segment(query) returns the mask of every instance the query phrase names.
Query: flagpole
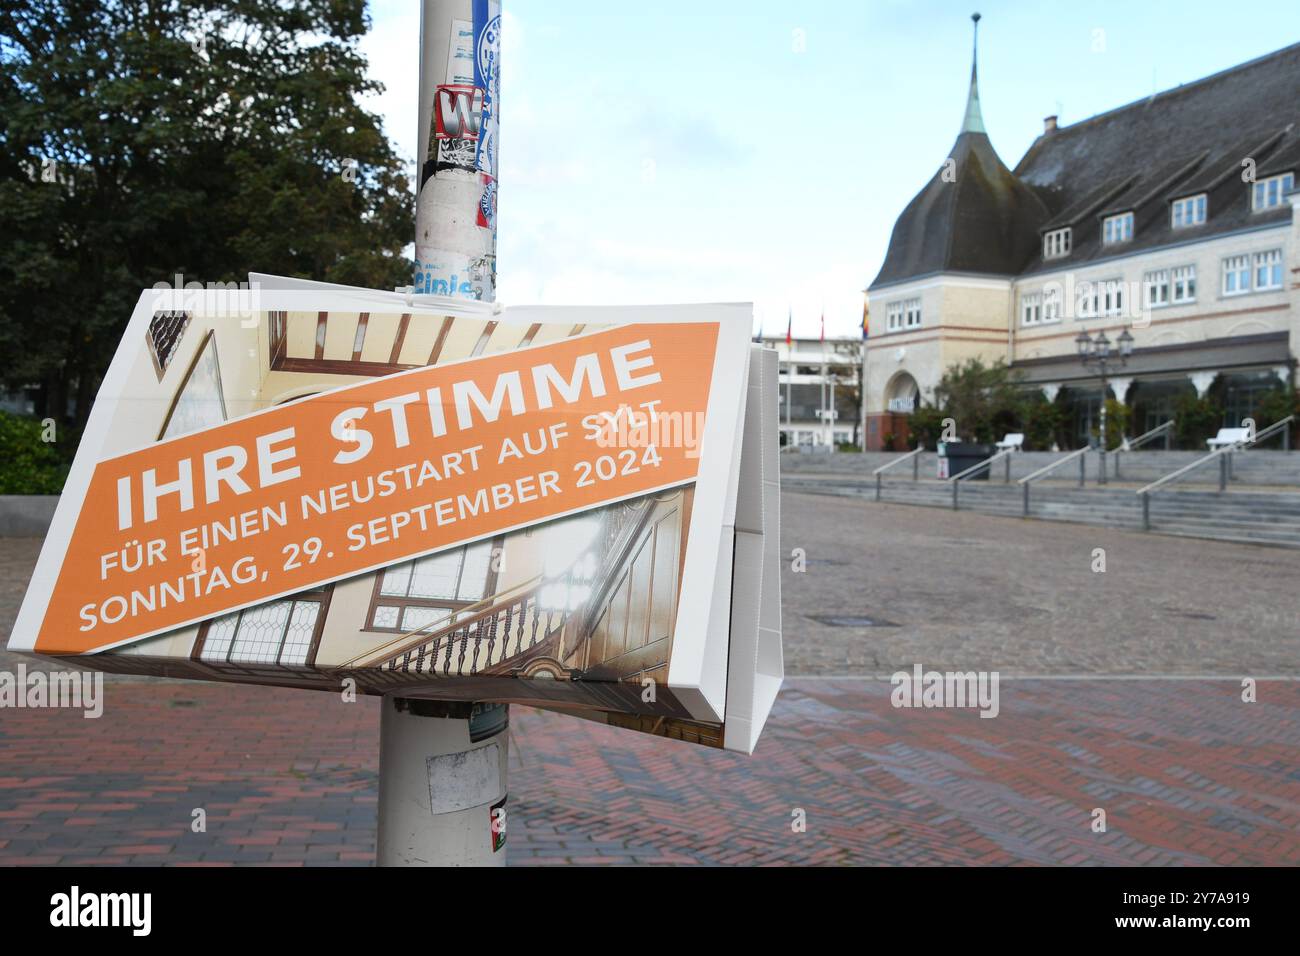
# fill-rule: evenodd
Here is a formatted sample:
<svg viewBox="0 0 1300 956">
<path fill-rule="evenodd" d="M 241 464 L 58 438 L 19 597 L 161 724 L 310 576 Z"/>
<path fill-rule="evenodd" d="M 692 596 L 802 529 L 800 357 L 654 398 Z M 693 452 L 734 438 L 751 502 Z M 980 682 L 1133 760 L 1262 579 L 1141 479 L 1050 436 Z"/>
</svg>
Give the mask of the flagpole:
<svg viewBox="0 0 1300 956">
<path fill-rule="evenodd" d="M 828 386 L 824 310 L 824 302 L 821 314 L 820 340 L 822 359 L 821 381 L 820 385 L 821 391 L 822 417 L 823 425 L 826 430 L 825 441 L 829 450 L 833 452 L 833 430 L 829 424 L 829 411 L 826 406 Z"/>
<path fill-rule="evenodd" d="M 792 332 L 792 306 L 788 305 L 788 320 L 786 342 L 786 410 L 787 444 L 795 444 L 792 428 L 792 380 L 795 368 Z"/>
</svg>

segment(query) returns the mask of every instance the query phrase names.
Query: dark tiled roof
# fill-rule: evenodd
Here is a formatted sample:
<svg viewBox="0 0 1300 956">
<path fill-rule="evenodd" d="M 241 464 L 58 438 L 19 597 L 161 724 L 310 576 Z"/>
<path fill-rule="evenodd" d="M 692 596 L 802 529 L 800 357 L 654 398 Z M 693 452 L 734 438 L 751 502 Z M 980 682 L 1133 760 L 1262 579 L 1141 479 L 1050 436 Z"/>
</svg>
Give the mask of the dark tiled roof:
<svg viewBox="0 0 1300 956">
<path fill-rule="evenodd" d="M 950 154 L 956 162 L 957 182 L 943 182 L 942 168 L 898 218 L 883 266 L 871 289 L 941 272 L 1017 275 L 1077 265 L 1114 255 L 1289 220 L 1289 206 L 1258 213 L 1251 212 L 1249 187 L 1241 179 L 1243 158 L 1254 159 L 1258 178 L 1300 168 L 1300 43 L 1255 60 L 1038 137 L 1012 173 L 1001 163 L 981 127 L 972 131 L 969 120 Z M 1207 222 L 1173 231 L 1169 217 L 1171 200 L 1207 192 Z M 1101 219 L 1104 215 L 1134 211 L 1134 239 L 1119 246 L 1101 246 Z M 1041 255 L 1041 231 L 1067 225 L 1073 226 L 1071 254 L 1045 262 Z M 972 101 L 978 106 L 972 77 Z"/>
<path fill-rule="evenodd" d="M 1037 256 L 1024 271 L 1033 272 L 1086 262 L 1119 252 L 1127 252 L 1289 219 L 1289 207 L 1252 214 L 1249 187 L 1241 178 L 1243 158 L 1254 158 L 1258 177 L 1295 169 L 1300 159 L 1300 44 L 1038 137 L 1016 168 L 1015 175 L 1036 188 L 1050 208 L 1063 210 L 1081 205 L 1082 198 L 1126 177 L 1129 186 L 1074 223 L 1071 255 L 1046 262 Z M 1172 230 L 1169 211 L 1172 199 L 1207 191 L 1207 223 L 1188 229 Z M 1101 216 L 1131 210 L 1135 212 L 1134 240 L 1117 247 L 1101 245 Z"/>
<path fill-rule="evenodd" d="M 959 136 L 949 156 L 955 163 L 955 181 L 944 181 L 942 167 L 902 213 L 896 222 L 884 265 L 872 284 L 873 288 L 927 274 L 949 272 L 1013 275 L 1021 271 L 1041 247 L 1037 229 L 1045 220 L 1048 212 L 1035 192 L 1020 181 L 1002 163 L 984 132 L 966 132 Z"/>
</svg>

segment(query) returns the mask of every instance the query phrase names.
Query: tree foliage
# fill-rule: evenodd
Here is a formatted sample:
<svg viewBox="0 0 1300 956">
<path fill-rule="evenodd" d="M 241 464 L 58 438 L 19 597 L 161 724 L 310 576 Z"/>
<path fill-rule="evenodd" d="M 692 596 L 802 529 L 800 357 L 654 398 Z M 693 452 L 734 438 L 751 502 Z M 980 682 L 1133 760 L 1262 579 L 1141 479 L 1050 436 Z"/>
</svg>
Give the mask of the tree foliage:
<svg viewBox="0 0 1300 956">
<path fill-rule="evenodd" d="M 942 432 L 942 419 L 953 418 L 956 433 L 962 440 L 988 443 L 999 439 L 1009 432 L 1022 431 L 1029 397 L 1003 362 L 999 360 L 988 365 L 976 357 L 963 363 L 950 366 L 933 390 L 933 401 L 916 409 L 909 421 L 910 429 L 930 447 Z"/>
<path fill-rule="evenodd" d="M 239 282 L 252 270 L 383 288 L 408 281 L 411 264 L 400 254 L 413 235 L 413 199 L 403 163 L 386 138 L 379 119 L 359 105 L 359 97 L 379 91 L 356 44 L 368 27 L 364 0 L 25 0 L 0 4 L 0 334 L 0 379 L 8 389 L 38 385 L 37 414 L 80 425 L 141 289 L 166 281 Z"/>
<path fill-rule="evenodd" d="M 62 489 L 70 464 L 60 451 L 62 446 L 46 439 L 51 437 L 40 421 L 0 411 L 0 448 L 4 448 L 4 454 L 0 456 L 0 495 L 34 494 L 39 495 L 58 494 Z"/>
</svg>

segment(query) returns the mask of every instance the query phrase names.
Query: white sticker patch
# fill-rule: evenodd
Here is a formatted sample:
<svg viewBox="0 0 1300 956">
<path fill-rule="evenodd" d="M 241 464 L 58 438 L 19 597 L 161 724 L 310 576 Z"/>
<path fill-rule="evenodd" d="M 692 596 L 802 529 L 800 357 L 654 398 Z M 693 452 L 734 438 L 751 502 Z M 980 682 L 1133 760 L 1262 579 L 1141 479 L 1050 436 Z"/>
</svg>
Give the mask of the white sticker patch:
<svg viewBox="0 0 1300 956">
<path fill-rule="evenodd" d="M 458 753 L 426 758 L 428 776 L 431 814 L 440 814 L 453 812 L 496 802 L 502 795 L 500 775 L 500 755 L 499 744 L 494 742 L 483 747 Z"/>
</svg>

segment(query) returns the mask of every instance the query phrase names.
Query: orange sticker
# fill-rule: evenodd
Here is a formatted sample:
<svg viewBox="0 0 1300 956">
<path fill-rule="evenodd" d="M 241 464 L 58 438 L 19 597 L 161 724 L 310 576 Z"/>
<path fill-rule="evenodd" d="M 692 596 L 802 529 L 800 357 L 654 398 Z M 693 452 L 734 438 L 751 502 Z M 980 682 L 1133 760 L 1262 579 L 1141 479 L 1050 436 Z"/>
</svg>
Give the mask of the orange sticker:
<svg viewBox="0 0 1300 956">
<path fill-rule="evenodd" d="M 479 538 L 696 479 L 718 337 L 716 323 L 626 325 L 537 347 L 401 373 L 334 390 L 97 463 L 34 648 L 50 654 L 88 653 Z"/>
</svg>

